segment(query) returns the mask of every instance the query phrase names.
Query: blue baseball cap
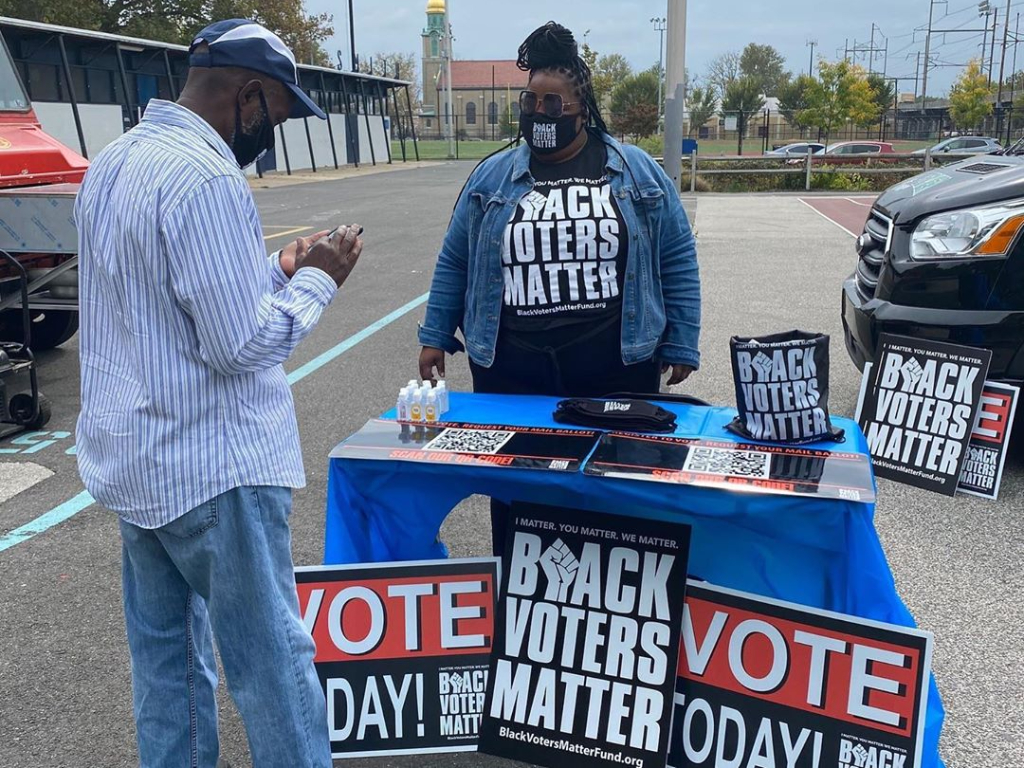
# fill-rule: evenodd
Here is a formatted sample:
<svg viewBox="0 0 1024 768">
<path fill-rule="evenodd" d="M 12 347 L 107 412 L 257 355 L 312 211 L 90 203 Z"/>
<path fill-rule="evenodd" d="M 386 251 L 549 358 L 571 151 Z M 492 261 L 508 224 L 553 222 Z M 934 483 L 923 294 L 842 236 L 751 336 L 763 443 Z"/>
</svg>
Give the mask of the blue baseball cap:
<svg viewBox="0 0 1024 768">
<path fill-rule="evenodd" d="M 299 84 L 298 68 L 293 54 L 279 36 L 254 21 L 242 19 L 231 19 L 213 23 L 197 34 L 190 47 L 190 65 L 198 67 L 237 67 L 252 70 L 266 75 L 284 84 L 296 97 L 290 118 L 299 118 L 311 116 L 326 119 L 326 114 L 316 105 Z M 207 53 L 195 53 L 196 48 L 204 44 L 209 47 Z"/>
</svg>

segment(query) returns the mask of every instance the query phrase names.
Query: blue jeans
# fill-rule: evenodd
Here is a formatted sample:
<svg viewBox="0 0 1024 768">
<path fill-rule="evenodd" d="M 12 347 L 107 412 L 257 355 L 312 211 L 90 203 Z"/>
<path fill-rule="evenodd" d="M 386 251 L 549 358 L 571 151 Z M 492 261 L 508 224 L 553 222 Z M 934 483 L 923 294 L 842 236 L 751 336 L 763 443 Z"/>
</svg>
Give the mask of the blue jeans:
<svg viewBox="0 0 1024 768">
<path fill-rule="evenodd" d="M 131 661 L 137 740 L 142 768 L 215 768 L 218 758 L 216 687 L 218 680 L 212 640 L 216 637 L 230 692 L 245 723 L 254 768 L 331 768 L 325 699 L 313 663 L 315 647 L 300 618 L 291 553 L 288 519 L 291 507 L 291 490 L 277 487 L 239 487 L 215 497 L 163 527 L 150 531 L 121 521 L 124 604 Z"/>
</svg>

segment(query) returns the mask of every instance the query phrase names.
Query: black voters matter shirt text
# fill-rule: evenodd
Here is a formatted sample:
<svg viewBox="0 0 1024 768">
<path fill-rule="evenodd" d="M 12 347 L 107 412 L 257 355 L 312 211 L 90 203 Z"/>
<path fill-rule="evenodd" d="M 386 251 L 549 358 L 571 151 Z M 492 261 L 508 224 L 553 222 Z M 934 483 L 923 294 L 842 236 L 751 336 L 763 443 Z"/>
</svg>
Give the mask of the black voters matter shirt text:
<svg viewBox="0 0 1024 768">
<path fill-rule="evenodd" d="M 608 322 L 621 316 L 622 290 L 628 242 L 624 223 L 605 170 L 607 150 L 603 142 L 592 138 L 576 157 L 563 163 L 547 164 L 533 160 L 530 167 L 536 185 L 517 205 L 505 231 L 502 253 L 504 288 L 502 328 L 515 331 L 538 331 L 571 324 Z"/>
</svg>

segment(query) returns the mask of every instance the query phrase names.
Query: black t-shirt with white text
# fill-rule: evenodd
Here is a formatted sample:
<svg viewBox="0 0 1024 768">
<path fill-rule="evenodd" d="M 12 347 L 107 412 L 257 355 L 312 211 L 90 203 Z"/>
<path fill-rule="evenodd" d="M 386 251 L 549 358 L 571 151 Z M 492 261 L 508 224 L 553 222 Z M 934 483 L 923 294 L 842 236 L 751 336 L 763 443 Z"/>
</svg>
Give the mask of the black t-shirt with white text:
<svg viewBox="0 0 1024 768">
<path fill-rule="evenodd" d="M 536 185 L 518 204 L 505 231 L 502 252 L 504 287 L 502 329 L 530 333 L 580 323 L 597 324 L 621 317 L 622 291 L 627 251 L 627 233 L 606 172 L 607 148 L 603 142 L 592 138 L 576 157 L 563 163 L 549 164 L 533 160 L 530 167 Z"/>
</svg>

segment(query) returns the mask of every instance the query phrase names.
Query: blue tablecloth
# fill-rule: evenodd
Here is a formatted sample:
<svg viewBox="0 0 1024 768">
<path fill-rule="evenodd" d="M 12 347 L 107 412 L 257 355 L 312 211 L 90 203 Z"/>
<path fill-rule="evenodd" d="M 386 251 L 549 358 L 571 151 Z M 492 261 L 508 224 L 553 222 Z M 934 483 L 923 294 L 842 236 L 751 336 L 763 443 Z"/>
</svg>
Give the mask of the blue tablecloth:
<svg viewBox="0 0 1024 768">
<path fill-rule="evenodd" d="M 916 625 L 899 596 L 873 524 L 874 504 L 804 497 L 730 492 L 726 490 L 592 476 L 576 473 L 416 462 L 342 459 L 332 453 L 329 466 L 324 564 L 334 564 L 443 558 L 448 554 L 437 538 L 442 521 L 459 502 L 476 493 L 509 502 L 513 500 L 560 505 L 655 519 L 682 520 L 692 525 L 690 572 L 694 576 L 725 587 L 904 626 Z M 446 421 L 546 427 L 552 427 L 556 398 L 453 394 Z M 677 414 L 677 435 L 739 441 L 723 427 L 736 415 L 734 410 L 662 403 Z M 944 713 L 933 678 L 928 707 L 922 768 L 941 767 L 937 749 Z M 855 422 L 837 417 L 832 423 L 846 431 L 847 442 L 812 444 L 817 449 L 867 453 L 866 441 Z"/>
</svg>

